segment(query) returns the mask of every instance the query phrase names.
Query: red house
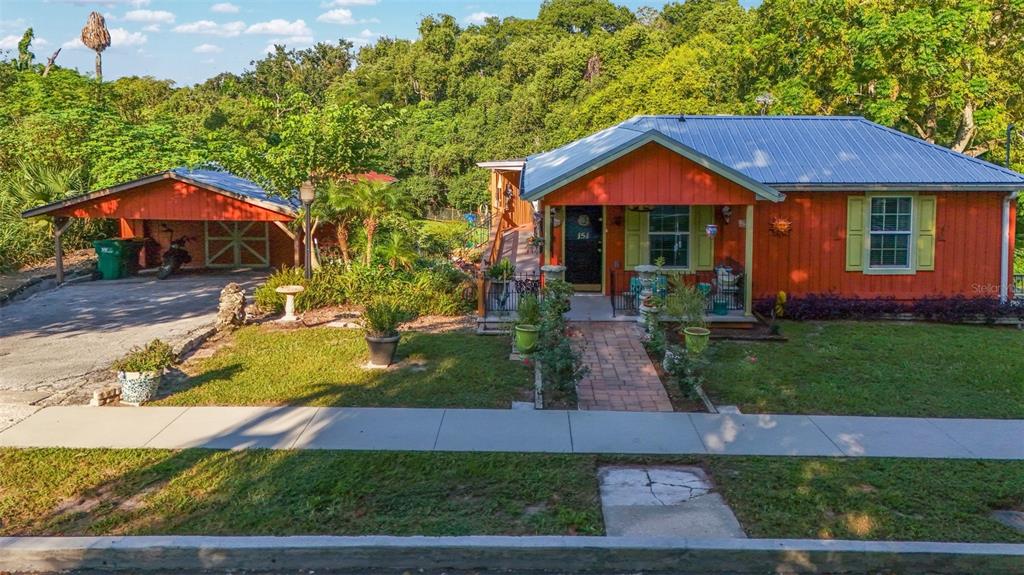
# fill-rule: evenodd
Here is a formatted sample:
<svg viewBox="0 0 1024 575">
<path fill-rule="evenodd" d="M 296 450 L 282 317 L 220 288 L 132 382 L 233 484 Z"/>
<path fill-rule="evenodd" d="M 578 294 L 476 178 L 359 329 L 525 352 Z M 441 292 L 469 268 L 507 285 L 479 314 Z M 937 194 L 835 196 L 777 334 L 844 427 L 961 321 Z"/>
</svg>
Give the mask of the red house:
<svg viewBox="0 0 1024 575">
<path fill-rule="evenodd" d="M 996 165 L 940 147 L 858 117 L 639 116 L 556 149 L 516 160 L 479 163 L 491 171 L 492 208 L 499 217 L 490 261 L 519 252 L 519 269 L 533 269 L 544 263 L 565 265 L 565 278 L 578 289 L 628 301 L 635 288 L 634 271 L 637 265 L 658 263 L 722 299 L 731 318 L 750 314 L 753 299 L 774 297 L 781 290 L 791 295 L 828 294 L 853 298 L 1011 297 L 1016 196 L 1024 187 L 1024 176 Z M 531 245 L 543 245 L 534 256 L 525 256 L 526 235 L 534 235 Z"/>
</svg>

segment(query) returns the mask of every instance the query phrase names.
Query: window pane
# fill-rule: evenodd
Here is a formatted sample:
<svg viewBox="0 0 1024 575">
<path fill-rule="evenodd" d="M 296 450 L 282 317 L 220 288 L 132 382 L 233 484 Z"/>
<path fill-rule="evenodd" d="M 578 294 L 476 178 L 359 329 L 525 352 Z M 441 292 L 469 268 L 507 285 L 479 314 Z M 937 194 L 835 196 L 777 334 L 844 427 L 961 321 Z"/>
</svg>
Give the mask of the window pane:
<svg viewBox="0 0 1024 575">
<path fill-rule="evenodd" d="M 910 236 L 906 234 L 872 234 L 870 241 L 870 247 L 869 262 L 872 267 L 907 267 L 909 263 L 909 252 Z"/>
<path fill-rule="evenodd" d="M 686 267 L 688 263 L 688 235 L 682 234 L 650 234 L 650 260 L 652 264 L 659 258 L 665 258 L 664 265 L 674 267 Z"/>
<path fill-rule="evenodd" d="M 655 208 L 650 214 L 649 221 L 649 230 L 652 232 L 689 232 L 689 215 L 690 211 L 688 206 L 660 206 Z"/>
<path fill-rule="evenodd" d="M 912 228 L 911 218 L 912 214 L 912 198 L 908 197 L 871 198 L 870 225 L 870 231 L 899 231 L 910 232 Z"/>
</svg>

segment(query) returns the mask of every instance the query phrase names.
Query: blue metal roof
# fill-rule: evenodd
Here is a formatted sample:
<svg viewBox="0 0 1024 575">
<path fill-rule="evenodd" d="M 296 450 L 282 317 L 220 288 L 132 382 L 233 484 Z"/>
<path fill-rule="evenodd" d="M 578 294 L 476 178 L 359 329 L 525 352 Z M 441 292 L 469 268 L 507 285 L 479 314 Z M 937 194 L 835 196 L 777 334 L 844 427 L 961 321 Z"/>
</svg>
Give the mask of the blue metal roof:
<svg viewBox="0 0 1024 575">
<path fill-rule="evenodd" d="M 169 170 L 172 174 L 221 190 L 260 202 L 264 202 L 290 210 L 298 210 L 301 204 L 297 198 L 293 196 L 286 198 L 269 193 L 255 182 L 235 175 L 229 172 L 225 172 L 205 169 L 190 169 L 186 167 L 179 167 Z"/>
<path fill-rule="evenodd" d="M 670 140 L 678 150 L 690 151 L 709 160 L 722 175 L 738 181 L 744 177 L 778 190 L 819 189 L 915 188 L 990 190 L 1024 189 L 1024 175 L 916 138 L 858 117 L 808 116 L 638 116 L 554 150 L 530 156 L 526 160 L 522 180 L 523 198 L 535 199 L 649 141 Z"/>
</svg>

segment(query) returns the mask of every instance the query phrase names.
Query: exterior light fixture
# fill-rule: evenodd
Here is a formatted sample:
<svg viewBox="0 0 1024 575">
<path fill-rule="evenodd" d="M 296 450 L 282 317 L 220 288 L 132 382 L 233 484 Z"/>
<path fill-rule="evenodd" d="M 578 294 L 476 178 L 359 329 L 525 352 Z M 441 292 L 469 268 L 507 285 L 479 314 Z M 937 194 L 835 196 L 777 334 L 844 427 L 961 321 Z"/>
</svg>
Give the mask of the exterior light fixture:
<svg viewBox="0 0 1024 575">
<path fill-rule="evenodd" d="M 304 241 L 305 247 L 304 270 L 304 275 L 306 280 L 312 279 L 312 247 L 311 228 L 311 212 L 310 208 L 312 203 L 315 199 L 315 187 L 311 181 L 307 179 L 299 186 L 299 197 L 304 207 Z"/>
</svg>

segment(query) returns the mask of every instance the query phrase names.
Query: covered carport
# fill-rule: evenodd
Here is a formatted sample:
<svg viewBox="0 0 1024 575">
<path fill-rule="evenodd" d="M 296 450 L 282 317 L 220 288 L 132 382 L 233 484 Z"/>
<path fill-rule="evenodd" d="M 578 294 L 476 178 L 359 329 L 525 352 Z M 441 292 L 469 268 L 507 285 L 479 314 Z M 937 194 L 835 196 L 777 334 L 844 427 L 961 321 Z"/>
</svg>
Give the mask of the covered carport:
<svg viewBox="0 0 1024 575">
<path fill-rule="evenodd" d="M 226 172 L 177 168 L 130 182 L 66 199 L 26 211 L 22 217 L 50 216 L 54 219 L 57 283 L 64 280 L 62 235 L 72 218 L 110 219 L 118 221 L 120 238 L 146 239 L 146 247 L 140 254 L 140 267 L 159 266 L 161 256 L 173 239 L 188 237 L 186 248 L 192 257 L 191 268 L 266 268 L 287 265 L 302 265 L 302 240 L 300 231 L 289 226 L 299 214 L 300 205 L 297 199 L 272 195 L 254 182 Z"/>
</svg>

